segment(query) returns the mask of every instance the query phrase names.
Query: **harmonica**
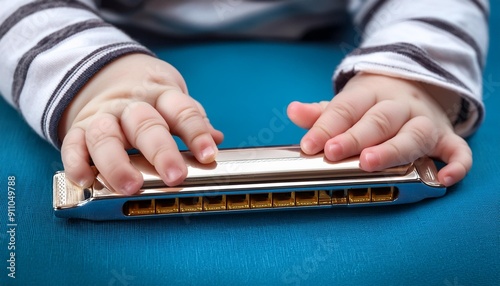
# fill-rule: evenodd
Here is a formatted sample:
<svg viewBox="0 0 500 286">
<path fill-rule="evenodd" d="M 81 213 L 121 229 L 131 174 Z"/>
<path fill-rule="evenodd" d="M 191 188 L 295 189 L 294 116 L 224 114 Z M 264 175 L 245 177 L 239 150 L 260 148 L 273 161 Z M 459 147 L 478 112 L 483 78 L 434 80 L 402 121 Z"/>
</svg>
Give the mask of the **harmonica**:
<svg viewBox="0 0 500 286">
<path fill-rule="evenodd" d="M 200 164 L 189 151 L 181 152 L 188 168 L 188 176 L 180 186 L 169 187 L 164 184 L 153 166 L 140 154 L 130 155 L 130 163 L 142 173 L 144 180 L 143 188 L 133 195 L 124 195 L 114 191 L 102 176 L 95 170 L 97 175 L 92 186 L 88 188 L 81 188 L 66 178 L 64 171 L 56 172 L 53 178 L 53 204 L 55 216 L 63 218 L 76 218 L 92 220 L 115 220 L 164 217 L 197 214 L 214 214 L 251 211 L 262 211 L 319 208 L 375 206 L 382 206 L 417 202 L 427 198 L 439 197 L 445 194 L 446 188 L 438 182 L 436 166 L 430 158 L 424 157 L 411 163 L 375 172 L 365 172 L 359 166 L 359 158 L 355 157 L 336 162 L 329 162 L 323 154 L 305 155 L 298 146 L 280 146 L 219 150 L 215 163 Z"/>
</svg>

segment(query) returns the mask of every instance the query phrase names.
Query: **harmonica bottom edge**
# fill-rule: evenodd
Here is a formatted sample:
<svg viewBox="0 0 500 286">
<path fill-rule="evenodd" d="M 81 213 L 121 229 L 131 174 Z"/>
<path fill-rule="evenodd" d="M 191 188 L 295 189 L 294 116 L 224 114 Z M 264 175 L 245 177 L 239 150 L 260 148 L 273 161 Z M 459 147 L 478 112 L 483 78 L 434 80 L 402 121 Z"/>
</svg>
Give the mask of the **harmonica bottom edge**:
<svg viewBox="0 0 500 286">
<path fill-rule="evenodd" d="M 246 193 L 232 194 L 224 194 L 214 195 L 204 194 L 181 197 L 163 198 L 137 199 L 129 200 L 125 201 L 122 208 L 123 215 L 128 216 L 146 216 L 169 215 L 184 213 L 204 213 L 222 211 L 266 209 L 323 206 L 335 206 L 380 203 L 387 203 L 397 201 L 399 194 L 399 189 L 395 186 L 356 188 L 334 190 L 308 190 L 281 192 Z"/>
</svg>

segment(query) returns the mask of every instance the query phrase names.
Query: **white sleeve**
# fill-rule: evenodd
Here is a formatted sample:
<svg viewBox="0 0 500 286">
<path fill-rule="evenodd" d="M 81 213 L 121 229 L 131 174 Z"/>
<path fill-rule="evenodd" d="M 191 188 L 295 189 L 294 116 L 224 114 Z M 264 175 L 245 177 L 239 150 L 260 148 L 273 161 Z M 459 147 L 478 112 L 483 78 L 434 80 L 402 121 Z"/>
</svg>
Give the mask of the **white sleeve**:
<svg viewBox="0 0 500 286">
<path fill-rule="evenodd" d="M 58 137 L 58 126 L 63 112 L 73 98 L 92 76 L 108 63 L 123 55 L 131 53 L 152 53 L 126 35 L 100 18 L 92 0 L 33 1 L 21 0 L 0 0 L 0 72 L 0 94 L 12 105 L 19 110 L 27 122 L 37 133 L 51 142 L 54 146 L 59 147 L 61 143 Z"/>
<path fill-rule="evenodd" d="M 350 78 L 358 72 L 367 72 L 392 76 L 418 81 L 444 88 L 451 92 L 446 97 L 437 95 L 437 99 L 443 106 L 455 127 L 455 131 L 462 136 L 468 136 L 478 128 L 484 117 L 484 106 L 482 102 L 482 75 L 488 47 L 488 32 L 489 2 L 485 0 L 417 0 L 351 0 L 350 6 L 353 11 L 354 21 L 362 40 L 358 47 L 348 54 L 335 71 L 334 78 L 336 91 L 340 91 Z"/>
</svg>

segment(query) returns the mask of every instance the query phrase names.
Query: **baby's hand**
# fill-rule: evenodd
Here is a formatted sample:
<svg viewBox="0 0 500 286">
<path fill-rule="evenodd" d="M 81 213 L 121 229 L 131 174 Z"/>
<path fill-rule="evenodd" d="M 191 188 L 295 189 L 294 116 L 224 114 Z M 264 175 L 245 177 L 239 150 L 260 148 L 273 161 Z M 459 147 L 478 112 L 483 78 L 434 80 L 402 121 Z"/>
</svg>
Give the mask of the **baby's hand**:
<svg viewBox="0 0 500 286">
<path fill-rule="evenodd" d="M 143 184 L 142 174 L 130 164 L 126 149 L 137 148 L 156 169 L 165 183 L 171 186 L 181 183 L 187 177 L 187 169 L 172 135 L 178 135 L 201 163 L 210 163 L 215 159 L 217 152 L 217 144 L 222 141 L 224 135 L 211 126 L 201 105 L 188 95 L 185 83 L 178 71 L 169 64 L 150 56 L 139 54 L 134 54 L 122 57 L 113 62 L 97 73 L 79 93 L 66 110 L 59 128 L 60 138 L 64 138 L 61 150 L 64 167 L 68 178 L 82 186 L 88 186 L 94 181 L 94 175 L 90 166 L 90 158 L 103 176 L 114 189 L 125 194 L 134 194 Z"/>
<path fill-rule="evenodd" d="M 289 105 L 288 114 L 292 121 L 300 127 L 310 129 L 301 140 L 301 149 L 308 154 L 314 154 L 323 150 L 328 160 L 337 161 L 360 153 L 360 168 L 370 172 L 411 162 L 422 156 L 426 155 L 443 160 L 447 165 L 438 172 L 439 182 L 449 187 L 464 178 L 472 165 L 472 152 L 465 140 L 454 133 L 452 125 L 445 112 L 428 92 L 425 84 L 385 76 L 360 73 L 350 80 L 341 92 L 329 102 L 306 104 L 294 102 Z"/>
</svg>

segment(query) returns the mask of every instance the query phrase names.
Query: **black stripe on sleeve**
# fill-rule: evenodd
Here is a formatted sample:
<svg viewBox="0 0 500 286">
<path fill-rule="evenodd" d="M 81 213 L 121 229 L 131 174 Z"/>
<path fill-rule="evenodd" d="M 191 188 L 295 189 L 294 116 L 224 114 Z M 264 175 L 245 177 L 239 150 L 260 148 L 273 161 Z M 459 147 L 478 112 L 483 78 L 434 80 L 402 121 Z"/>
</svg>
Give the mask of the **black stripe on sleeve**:
<svg viewBox="0 0 500 286">
<path fill-rule="evenodd" d="M 101 1 L 100 3 L 100 7 L 104 9 L 108 9 L 119 13 L 130 13 L 136 11 L 140 9 L 144 6 L 145 2 L 144 0 L 107 0 L 105 1 Z"/>
<path fill-rule="evenodd" d="M 110 24 L 106 23 L 99 19 L 93 19 L 71 25 L 55 32 L 42 39 L 36 46 L 26 52 L 19 61 L 14 73 L 12 88 L 12 98 L 15 106 L 19 108 L 19 103 L 20 95 L 24 86 L 29 68 L 34 59 L 40 54 L 52 48 L 64 40 L 76 34 L 89 29 L 111 26 Z"/>
<path fill-rule="evenodd" d="M 427 53 L 421 49 L 414 45 L 407 43 L 397 43 L 385 45 L 362 48 L 356 49 L 347 56 L 351 56 L 364 55 L 373 53 L 384 52 L 389 52 L 398 54 L 407 57 L 411 59 L 418 64 L 429 71 L 443 78 L 450 83 L 461 87 L 470 91 L 470 89 L 457 78 L 452 74 L 443 68 L 438 64 L 428 57 Z"/>
<path fill-rule="evenodd" d="M 368 24 L 372 19 L 374 16 L 387 1 L 388 0 L 374 0 L 374 3 L 368 8 L 366 13 L 365 14 L 360 20 L 359 29 L 364 30 Z M 479 0 L 470 0 L 473 4 L 474 5 L 476 6 L 483 16 L 486 22 L 488 23 L 489 19 L 489 13 L 488 8 L 484 6 L 482 2 Z"/>
<path fill-rule="evenodd" d="M 42 131 L 44 136 L 47 137 L 46 130 L 47 130 L 46 125 L 49 124 L 49 138 L 54 145 L 60 147 L 62 142 L 58 139 L 58 126 L 64 111 L 75 96 L 86 83 L 98 72 L 106 65 L 122 56 L 133 53 L 139 53 L 148 54 L 154 57 L 153 53 L 138 44 L 131 42 L 125 42 L 108 45 L 95 50 L 84 58 L 67 72 L 53 93 L 44 111 L 41 123 Z M 100 55 L 101 53 L 105 53 L 105 54 L 86 69 L 84 73 L 73 82 L 64 95 L 54 110 L 49 123 L 46 118 L 47 118 L 50 107 L 53 103 L 54 100 L 65 84 L 84 65 Z M 106 49 L 107 50 L 113 50 L 106 54 Z"/>
<path fill-rule="evenodd" d="M 470 35 L 460 28 L 452 24 L 439 19 L 433 18 L 414 18 L 409 20 L 422 22 L 435 27 L 441 30 L 449 33 L 458 38 L 467 44 L 475 51 L 477 63 L 482 70 L 484 66 L 483 56 L 480 48 L 476 41 Z"/>
<path fill-rule="evenodd" d="M 35 1 L 28 4 L 24 5 L 19 8 L 4 21 L 0 26 L 0 40 L 4 37 L 7 32 L 20 21 L 25 18 L 37 12 L 48 9 L 64 7 L 77 8 L 89 11 L 95 14 L 98 14 L 93 9 L 82 3 L 78 1 Z"/>
<path fill-rule="evenodd" d="M 487 8 L 483 4 L 480 0 L 471 0 L 471 1 L 481 12 L 486 22 L 490 21 L 489 20 L 489 12 Z"/>
<path fill-rule="evenodd" d="M 337 76 L 335 79 L 334 86 L 335 90 L 335 94 L 339 93 L 344 87 L 350 79 L 354 77 L 356 75 L 356 71 L 355 70 L 351 70 L 349 71 L 343 71 L 337 75 Z"/>
<path fill-rule="evenodd" d="M 456 119 L 453 123 L 454 126 L 467 121 L 469 117 L 469 113 L 470 103 L 466 99 L 462 97 L 461 102 L 461 107 L 459 111 Z"/>
<path fill-rule="evenodd" d="M 359 27 L 362 31 L 366 28 L 367 24 L 371 21 L 374 16 L 387 1 L 388 0 L 375 0 L 373 4 L 370 5 L 372 6 L 368 8 L 367 11 L 364 16 L 360 19 L 359 24 L 360 22 Z"/>
</svg>

